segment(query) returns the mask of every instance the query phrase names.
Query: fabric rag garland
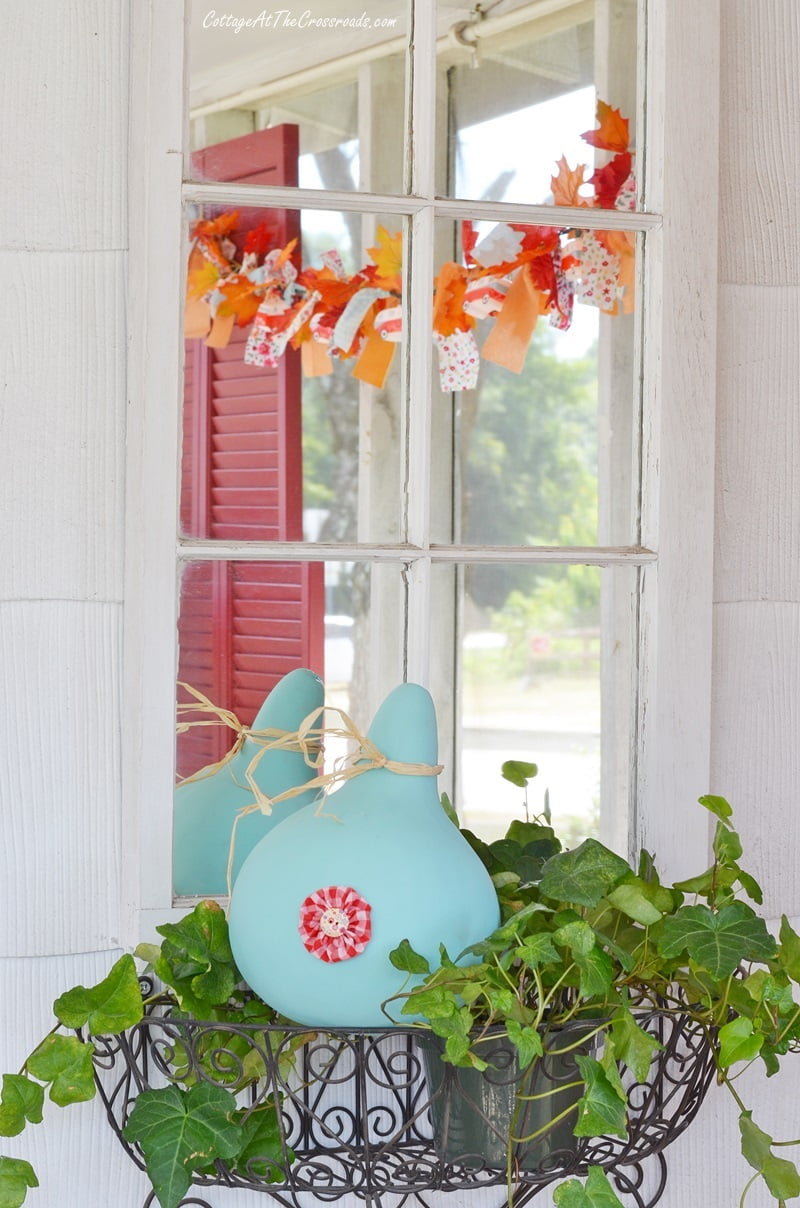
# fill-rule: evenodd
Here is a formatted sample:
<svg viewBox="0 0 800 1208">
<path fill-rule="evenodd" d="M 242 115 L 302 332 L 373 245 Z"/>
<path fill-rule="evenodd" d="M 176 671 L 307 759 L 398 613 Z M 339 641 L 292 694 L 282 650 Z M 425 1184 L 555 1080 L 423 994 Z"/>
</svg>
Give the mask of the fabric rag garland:
<svg viewBox="0 0 800 1208">
<path fill-rule="evenodd" d="M 367 249 L 371 263 L 349 276 L 337 251 L 323 253 L 321 267 L 299 268 L 295 261 L 296 239 L 281 248 L 272 247 L 265 222 L 245 235 L 240 263 L 230 234 L 237 229 L 237 211 L 194 223 L 187 281 L 186 335 L 214 347 L 225 347 L 235 325 L 250 329 L 243 358 L 248 365 L 275 368 L 288 346 L 300 350 L 304 375 L 311 377 L 332 373 L 332 358 L 354 361 L 353 376 L 380 389 L 384 384 L 403 331 L 402 282 L 402 236 L 378 227 L 376 247 Z M 438 351 L 440 384 L 444 392 L 475 388 L 482 359 L 521 373 L 532 333 L 541 315 L 560 331 L 570 328 L 575 301 L 595 306 L 607 315 L 632 312 L 634 291 L 634 238 L 630 232 L 500 222 L 479 241 L 471 221 L 462 223 L 463 263 L 445 262 L 434 283 L 433 338 Z M 586 164 L 571 169 L 563 156 L 551 181 L 554 205 L 634 211 L 637 200 L 628 121 L 603 101 L 597 101 L 597 128 L 580 136 L 592 146 L 612 156 L 586 180 Z M 491 321 L 492 326 L 480 348 L 474 334 L 478 323 Z"/>
</svg>

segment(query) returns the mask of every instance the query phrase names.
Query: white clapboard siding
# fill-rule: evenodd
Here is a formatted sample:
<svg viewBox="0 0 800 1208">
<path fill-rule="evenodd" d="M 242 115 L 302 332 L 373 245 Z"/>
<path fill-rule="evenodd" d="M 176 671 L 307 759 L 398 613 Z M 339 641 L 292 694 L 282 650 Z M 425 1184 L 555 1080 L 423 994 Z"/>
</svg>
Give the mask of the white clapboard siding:
<svg viewBox="0 0 800 1208">
<path fill-rule="evenodd" d="M 717 430 L 717 491 L 715 597 L 717 601 L 767 600 L 800 601 L 800 365 L 797 351 L 799 338 L 800 283 L 792 287 L 722 286 L 720 292 L 719 388 L 720 402 Z M 790 237 L 799 248 L 800 240 L 793 231 Z"/>
<path fill-rule="evenodd" d="M 0 77 L 0 144 L 3 148 L 3 176 L 7 184 L 0 199 L 0 247 L 27 249 L 106 249 L 127 247 L 125 198 L 128 96 L 128 4 L 118 0 L 39 0 L 35 3 L 10 3 L 2 5 L 3 67 Z M 59 315 L 44 300 L 39 316 L 49 332 L 57 326 Z"/>
<path fill-rule="evenodd" d="M 6 316 L 11 329 L 1 348 L 0 547 L 3 551 L 0 599 L 57 599 L 122 600 L 125 406 L 125 268 L 123 252 L 36 254 L 0 251 L 0 276 L 10 291 Z"/>
<path fill-rule="evenodd" d="M 798 800 L 800 788 L 800 603 L 766 601 L 716 604 L 715 615 L 714 694 L 719 703 L 714 716 L 712 748 L 712 791 L 729 796 L 745 849 L 745 866 L 763 886 L 767 912 L 800 914 L 800 843 L 798 839 Z"/>
<path fill-rule="evenodd" d="M 25 1158 L 32 1163 L 41 1183 L 38 1190 L 30 1191 L 25 1208 L 137 1208 L 141 1208 L 148 1190 L 147 1181 L 125 1154 L 111 1131 L 99 1101 L 77 1104 L 63 1110 L 46 1100 L 43 1124 L 28 1127 L 20 1137 L 0 1139 L 0 1151 L 7 1156 Z M 120 952 L 111 950 L 45 959 L 0 960 L 0 987 L 4 1004 L 0 1034 L 0 1071 L 18 1071 L 28 1054 L 40 1042 L 53 1025 L 52 1003 L 59 994 L 77 984 L 92 985 L 104 977 Z"/>
<path fill-rule="evenodd" d="M 0 602 L 0 791 L 3 837 L 0 847 L 0 956 L 33 956 L 85 951 L 113 946 L 119 933 L 119 730 L 121 605 L 59 601 Z"/>
<path fill-rule="evenodd" d="M 724 0 L 722 21 L 720 231 L 720 281 L 765 285 L 798 284 L 800 280 L 800 241 L 798 237 L 798 183 L 800 179 L 800 111 L 797 70 L 800 41 L 800 5 L 794 0 Z M 796 341 L 785 350 L 796 359 Z M 750 314 L 755 311 L 755 299 L 751 297 Z"/>
</svg>

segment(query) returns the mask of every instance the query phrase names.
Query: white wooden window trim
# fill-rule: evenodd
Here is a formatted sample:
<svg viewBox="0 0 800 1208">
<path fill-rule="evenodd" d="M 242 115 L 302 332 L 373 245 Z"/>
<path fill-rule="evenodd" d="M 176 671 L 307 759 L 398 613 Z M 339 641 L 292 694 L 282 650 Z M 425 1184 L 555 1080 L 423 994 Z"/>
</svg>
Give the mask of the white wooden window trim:
<svg viewBox="0 0 800 1208">
<path fill-rule="evenodd" d="M 544 223 L 553 221 L 550 207 L 464 202 L 434 198 L 431 139 L 421 141 L 427 152 L 408 167 L 413 193 L 405 198 L 181 183 L 182 158 L 184 25 L 180 7 L 167 0 L 134 6 L 130 314 L 130 405 L 126 570 L 124 832 L 125 871 L 123 937 L 132 944 L 152 925 L 171 916 L 171 834 L 177 594 L 175 524 L 178 511 L 180 356 L 182 345 L 180 289 L 185 251 L 181 241 L 183 199 L 271 204 L 405 214 L 410 217 L 410 325 L 422 355 L 404 360 L 405 397 L 415 399 L 408 427 L 407 545 L 376 547 L 179 542 L 178 557 L 369 558 L 406 563 L 409 591 L 407 675 L 424 680 L 427 663 L 427 602 L 433 562 L 544 561 L 643 566 L 641 675 L 633 798 L 639 802 L 632 834 L 657 850 L 669 868 L 708 837 L 692 801 L 708 787 L 710 690 L 716 212 L 717 53 L 719 21 L 718 0 L 646 0 L 648 84 L 646 184 L 649 214 L 592 213 L 596 228 L 648 230 L 645 280 L 643 495 L 641 546 L 590 550 L 502 550 L 428 545 L 428 487 L 431 397 L 429 268 L 435 216 L 489 218 Z M 422 4 L 413 40 L 411 125 L 418 130 L 431 121 L 433 73 L 423 70 L 435 54 L 434 6 Z M 704 125 L 687 145 L 687 107 L 705 113 Z"/>
</svg>

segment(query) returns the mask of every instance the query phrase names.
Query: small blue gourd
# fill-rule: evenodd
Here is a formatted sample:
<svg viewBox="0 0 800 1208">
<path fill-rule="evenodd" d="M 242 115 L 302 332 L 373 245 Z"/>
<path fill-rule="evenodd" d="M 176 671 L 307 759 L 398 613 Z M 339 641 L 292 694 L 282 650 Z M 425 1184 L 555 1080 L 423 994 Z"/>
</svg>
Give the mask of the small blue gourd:
<svg viewBox="0 0 800 1208">
<path fill-rule="evenodd" d="M 388 954 L 405 938 L 436 967 L 442 942 L 453 959 L 499 925 L 498 901 L 488 872 L 441 808 L 434 775 L 411 775 L 376 766 L 349 780 L 319 806 L 313 803 L 294 814 L 259 842 L 245 861 L 233 889 L 228 919 L 233 955 L 245 979 L 262 998 L 291 1019 L 306 1025 L 357 1027 L 388 1025 L 380 1004 L 402 990 L 408 979 L 391 965 Z M 437 757 L 436 717 L 430 694 L 418 684 L 402 684 L 389 695 L 378 712 L 367 736 L 388 760 L 409 764 L 435 765 Z"/>
<path fill-rule="evenodd" d="M 254 800 L 248 785 L 244 774 L 260 747 L 249 737 L 229 762 L 212 775 L 177 786 L 174 797 L 174 851 L 173 870 L 174 892 L 181 896 L 225 895 L 228 891 L 227 868 L 232 827 L 239 811 Z M 251 729 L 296 731 L 303 719 L 323 705 L 324 687 L 322 680 L 308 669 L 300 668 L 290 672 L 277 683 L 257 714 Z M 316 775 L 299 751 L 266 750 L 253 771 L 255 781 L 268 796 L 274 797 Z M 234 881 L 248 853 L 271 829 L 315 798 L 315 793 L 310 791 L 278 804 L 269 816 L 257 811 L 243 817 L 237 826 L 233 872 Z"/>
</svg>

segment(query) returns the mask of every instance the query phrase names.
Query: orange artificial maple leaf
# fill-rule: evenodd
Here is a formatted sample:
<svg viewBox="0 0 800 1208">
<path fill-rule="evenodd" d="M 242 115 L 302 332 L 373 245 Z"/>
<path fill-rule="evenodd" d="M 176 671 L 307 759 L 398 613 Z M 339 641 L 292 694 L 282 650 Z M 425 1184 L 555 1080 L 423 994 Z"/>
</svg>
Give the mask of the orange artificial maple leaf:
<svg viewBox="0 0 800 1208">
<path fill-rule="evenodd" d="M 468 273 L 464 267 L 453 262 L 446 262 L 441 268 L 435 282 L 435 294 L 433 308 L 433 327 L 435 332 L 443 336 L 450 336 L 456 331 L 469 330 L 475 326 L 475 319 L 464 312 L 463 303 L 468 281 Z"/>
<path fill-rule="evenodd" d="M 523 241 L 521 247 L 521 252 L 530 253 L 537 256 L 545 252 L 552 252 L 559 244 L 559 228 L 525 224 L 510 223 L 511 228 L 523 234 Z"/>
<path fill-rule="evenodd" d="M 478 241 L 478 235 L 471 220 L 463 220 L 461 228 L 462 251 L 465 262 L 469 267 L 473 266 L 476 262 L 472 253 Z"/>
<path fill-rule="evenodd" d="M 591 204 L 586 198 L 580 195 L 578 191 L 585 182 L 584 175 L 587 165 L 577 165 L 574 170 L 569 168 L 566 158 L 562 156 L 557 162 L 558 174 L 551 178 L 551 186 L 555 205 L 576 206 L 587 206 Z"/>
<path fill-rule="evenodd" d="M 201 299 L 214 289 L 219 279 L 220 275 L 217 265 L 209 260 L 204 259 L 201 265 L 190 271 L 187 278 L 187 298 L 192 299 Z"/>
<path fill-rule="evenodd" d="M 260 259 L 266 254 L 274 237 L 274 230 L 268 225 L 266 221 L 262 221 L 258 226 L 248 231 L 243 244 L 243 253 L 248 254 L 254 254 Z"/>
<path fill-rule="evenodd" d="M 609 163 L 594 172 L 591 182 L 595 190 L 595 204 L 602 208 L 614 208 L 616 199 L 623 185 L 630 175 L 632 162 L 632 156 L 628 151 L 617 153 Z"/>
<path fill-rule="evenodd" d="M 595 130 L 584 132 L 581 136 L 586 142 L 595 147 L 614 152 L 620 152 L 627 151 L 630 139 L 628 118 L 623 118 L 619 109 L 614 109 L 602 100 L 597 101 L 596 118 L 599 128 Z"/>
<path fill-rule="evenodd" d="M 399 290 L 401 285 L 402 275 L 402 233 L 398 232 L 391 236 L 383 226 L 378 226 L 377 231 L 378 246 L 367 250 L 377 269 L 375 280 L 377 284 L 385 288 Z"/>
<path fill-rule="evenodd" d="M 275 263 L 278 268 L 283 266 L 290 258 L 298 242 L 297 238 L 293 238 L 280 252 Z"/>
<path fill-rule="evenodd" d="M 260 303 L 260 298 L 255 285 L 246 275 L 238 274 L 222 283 L 220 290 L 225 299 L 217 307 L 217 313 L 220 317 L 235 316 L 238 326 L 243 327 L 248 325 L 254 318 Z"/>
<path fill-rule="evenodd" d="M 322 299 L 316 310 L 318 314 L 332 311 L 342 311 L 359 286 L 356 278 L 341 279 L 331 268 L 326 266 L 320 269 L 308 268 L 299 274 L 298 282 L 310 292 L 317 291 Z"/>
<path fill-rule="evenodd" d="M 191 232 L 191 237 L 224 237 L 237 227 L 239 216 L 239 211 L 225 212 L 212 219 L 200 220 L 193 225 Z"/>
</svg>

